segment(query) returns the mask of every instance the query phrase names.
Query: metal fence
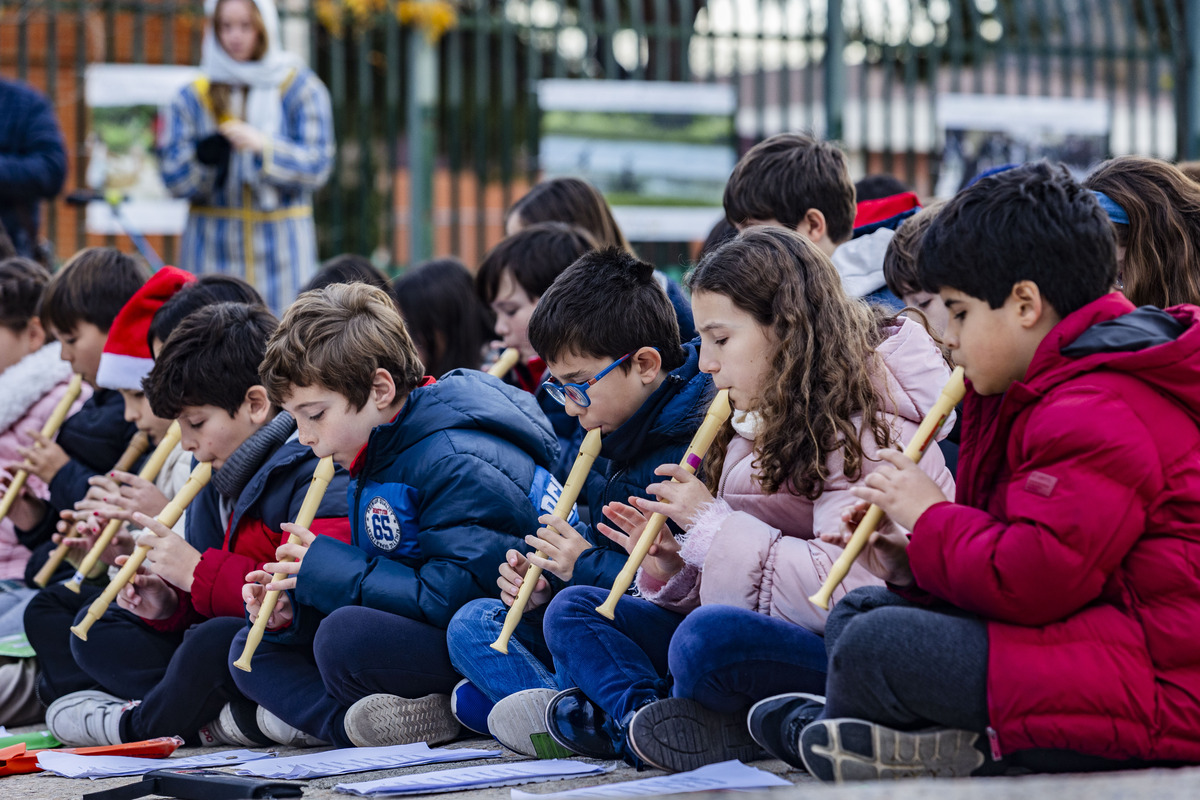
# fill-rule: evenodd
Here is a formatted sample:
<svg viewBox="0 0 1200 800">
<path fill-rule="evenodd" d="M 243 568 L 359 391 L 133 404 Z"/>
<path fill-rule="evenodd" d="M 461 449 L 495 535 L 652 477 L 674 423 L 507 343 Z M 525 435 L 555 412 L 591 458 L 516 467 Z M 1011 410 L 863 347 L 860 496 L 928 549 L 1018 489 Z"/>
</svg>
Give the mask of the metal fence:
<svg viewBox="0 0 1200 800">
<path fill-rule="evenodd" d="M 340 36 L 332 35 L 306 0 L 280 0 L 289 47 L 302 50 L 332 93 L 339 146 L 335 175 L 319 196 L 316 210 L 322 255 L 359 251 L 394 266 L 431 255 L 459 254 L 471 267 L 502 235 L 503 212 L 538 176 L 538 113 L 534 84 L 546 77 L 718 82 L 737 87 L 737 135 L 742 149 L 775 132 L 802 128 L 842 141 L 856 175 L 890 171 L 927 195 L 935 175 L 939 143 L 935 108 L 945 92 L 1102 98 L 1111 104 L 1111 150 L 1172 158 L 1196 156 L 1200 83 L 1193 53 L 1200 40 L 1200 0 L 462 0 L 457 26 L 432 46 L 384 10 L 363 21 L 349 16 Z M 200 0 L 0 0 L 0 74 L 30 81 L 53 97 L 71 148 L 71 182 L 82 183 L 85 165 L 81 149 L 87 133 L 83 70 L 91 62 L 198 63 L 202 24 Z M 45 222 L 61 256 L 89 241 L 80 212 L 55 204 Z M 689 254 L 686 242 L 639 249 L 662 266 L 678 263 Z M 160 242 L 169 257 L 173 243 Z"/>
</svg>

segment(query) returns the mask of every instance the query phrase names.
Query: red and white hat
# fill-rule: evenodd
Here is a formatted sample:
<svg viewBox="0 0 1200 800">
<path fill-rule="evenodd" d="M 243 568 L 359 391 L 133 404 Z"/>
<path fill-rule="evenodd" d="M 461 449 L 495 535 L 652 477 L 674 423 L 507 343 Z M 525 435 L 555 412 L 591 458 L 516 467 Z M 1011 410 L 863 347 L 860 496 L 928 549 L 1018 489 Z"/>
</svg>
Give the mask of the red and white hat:
<svg viewBox="0 0 1200 800">
<path fill-rule="evenodd" d="M 101 388 L 142 391 L 142 381 L 150 372 L 154 363 L 147 339 L 152 319 L 157 311 L 182 288 L 196 279 L 190 272 L 166 265 L 160 269 L 133 295 L 116 316 L 107 336 L 100 360 L 96 381 Z"/>
</svg>

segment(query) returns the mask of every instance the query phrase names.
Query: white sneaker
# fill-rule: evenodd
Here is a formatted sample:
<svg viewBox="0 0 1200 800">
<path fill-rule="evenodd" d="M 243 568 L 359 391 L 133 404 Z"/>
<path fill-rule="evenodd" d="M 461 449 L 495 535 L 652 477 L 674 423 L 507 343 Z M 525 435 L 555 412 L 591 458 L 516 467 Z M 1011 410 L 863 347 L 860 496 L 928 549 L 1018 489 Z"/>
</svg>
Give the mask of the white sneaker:
<svg viewBox="0 0 1200 800">
<path fill-rule="evenodd" d="M 432 694 L 421 698 L 412 699 L 386 694 L 374 694 L 357 701 L 347 711 L 344 721 L 346 735 L 357 746 L 382 746 L 422 742 L 433 745 L 453 740 L 460 733 L 460 724 L 451 712 L 449 695 Z"/>
<path fill-rule="evenodd" d="M 46 725 L 58 740 L 67 746 L 101 746 L 121 744 L 119 725 L 121 714 L 137 705 L 141 701 L 127 701 L 101 691 L 87 690 L 68 694 L 52 702 L 46 712 Z"/>
<path fill-rule="evenodd" d="M 260 705 L 256 712 L 256 721 L 261 732 L 274 742 L 287 746 L 302 748 L 323 746 L 330 744 L 289 724 Z"/>
<path fill-rule="evenodd" d="M 558 692 L 544 687 L 516 692 L 499 700 L 487 717 L 488 729 L 496 739 L 507 748 L 523 755 L 545 759 L 570 757 L 575 754 L 559 745 L 550 737 L 545 719 L 550 701 Z"/>
<path fill-rule="evenodd" d="M 227 703 L 222 708 L 217 718 L 200 729 L 198 733 L 202 746 L 236 746 L 253 747 L 262 746 L 261 742 L 255 741 L 250 734 L 242 730 L 234 715 L 232 704 Z"/>
</svg>

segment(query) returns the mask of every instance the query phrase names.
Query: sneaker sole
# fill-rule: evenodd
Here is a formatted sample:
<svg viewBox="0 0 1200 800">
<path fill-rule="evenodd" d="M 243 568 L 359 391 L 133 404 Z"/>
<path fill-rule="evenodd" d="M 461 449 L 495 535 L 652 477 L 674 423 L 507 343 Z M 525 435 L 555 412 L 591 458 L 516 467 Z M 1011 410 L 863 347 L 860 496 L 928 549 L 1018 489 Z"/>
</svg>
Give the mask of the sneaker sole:
<svg viewBox="0 0 1200 800">
<path fill-rule="evenodd" d="M 64 729 L 59 720 L 64 717 L 70 718 L 74 717 L 74 710 L 81 705 L 102 703 L 123 705 L 127 702 L 107 693 L 96 690 L 85 690 L 66 695 L 53 701 L 47 709 L 45 715 L 45 725 L 59 741 L 68 746 L 107 746 L 121 743 L 109 741 L 108 731 L 97 731 L 89 724 L 91 715 L 85 715 L 82 720 L 71 720 L 79 723 L 76 730 Z"/>
<path fill-rule="evenodd" d="M 902 732 L 859 720 L 847 719 L 817 720 L 801 732 L 799 747 L 804 764 L 810 774 L 824 782 L 839 783 L 851 781 L 929 777 L 967 777 L 984 763 L 984 754 L 974 747 L 980 734 L 967 731 L 947 729 L 921 732 Z"/>
<path fill-rule="evenodd" d="M 347 711 L 344 724 L 347 736 L 356 746 L 382 746 L 423 742 L 432 745 L 451 741 L 459 735 L 460 725 L 450 711 L 450 699 L 448 695 L 434 695 L 413 699 L 384 694 L 375 694 L 358 701 Z"/>
<path fill-rule="evenodd" d="M 706 709 L 693 701 L 676 698 L 668 698 L 651 704 L 638 711 L 631 720 L 628 735 L 629 745 L 639 758 L 651 765 L 672 772 L 690 771 L 709 764 L 732 760 L 750 761 L 761 757 L 760 749 L 751 737 L 741 716 L 720 714 Z"/>
<path fill-rule="evenodd" d="M 489 714 L 487 720 L 489 731 L 506 748 L 523 755 L 544 759 L 572 757 L 575 753 L 563 747 L 551 737 L 545 721 L 549 701 L 558 693 L 550 689 L 532 689 L 518 692 L 500 700 Z"/>
</svg>

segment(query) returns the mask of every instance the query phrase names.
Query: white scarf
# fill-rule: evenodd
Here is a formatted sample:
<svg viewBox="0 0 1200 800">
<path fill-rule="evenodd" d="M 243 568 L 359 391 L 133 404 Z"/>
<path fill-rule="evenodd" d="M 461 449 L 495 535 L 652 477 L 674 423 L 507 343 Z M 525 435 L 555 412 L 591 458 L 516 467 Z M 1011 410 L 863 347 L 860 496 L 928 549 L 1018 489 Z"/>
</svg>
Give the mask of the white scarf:
<svg viewBox="0 0 1200 800">
<path fill-rule="evenodd" d="M 200 69 L 213 82 L 248 87 L 244 117 L 248 124 L 271 138 L 282 133 L 283 116 L 281 86 L 293 71 L 303 66 L 302 60 L 296 55 L 283 51 L 280 46 L 278 13 L 272 0 L 253 0 L 263 20 L 266 30 L 267 50 L 259 61 L 240 62 L 231 57 L 223 48 L 216 37 L 214 16 L 218 0 L 205 0 L 205 13 L 208 20 L 202 45 Z M 278 207 L 278 195 L 274 188 L 266 185 L 257 185 L 259 203 L 268 211 Z M 243 175 L 254 176 L 253 153 L 246 152 L 238 155 L 244 162 Z"/>
<path fill-rule="evenodd" d="M 755 440 L 756 435 L 762 424 L 762 415 L 758 412 L 751 412 L 735 410 L 731 418 L 731 424 L 737 434 L 751 441 Z"/>
</svg>

